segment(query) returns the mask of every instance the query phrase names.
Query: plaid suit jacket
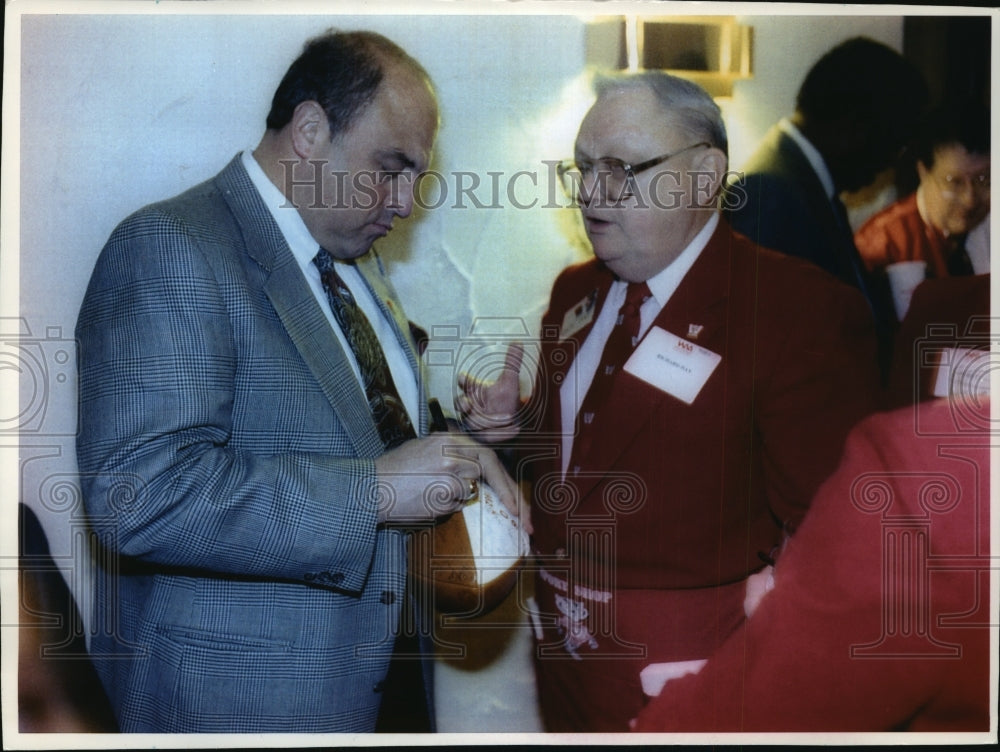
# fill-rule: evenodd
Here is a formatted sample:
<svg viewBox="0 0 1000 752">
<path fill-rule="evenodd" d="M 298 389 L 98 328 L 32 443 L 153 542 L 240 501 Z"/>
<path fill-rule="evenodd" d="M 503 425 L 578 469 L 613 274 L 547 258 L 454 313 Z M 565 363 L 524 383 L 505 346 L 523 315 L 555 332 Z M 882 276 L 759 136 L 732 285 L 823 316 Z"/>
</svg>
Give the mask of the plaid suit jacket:
<svg viewBox="0 0 1000 752">
<path fill-rule="evenodd" d="M 337 340 L 284 239 L 237 157 L 218 176 L 172 199 L 137 211 L 115 230 L 98 259 L 78 319 L 80 422 L 77 449 L 85 506 L 97 538 L 100 561 L 92 655 L 124 731 L 335 731 L 372 731 L 403 600 L 407 541 L 403 532 L 376 527 L 374 460 L 383 450 L 364 395 Z M 371 252 L 358 265 L 397 331 L 419 379 L 419 367 L 406 321 L 377 259 Z"/>
</svg>

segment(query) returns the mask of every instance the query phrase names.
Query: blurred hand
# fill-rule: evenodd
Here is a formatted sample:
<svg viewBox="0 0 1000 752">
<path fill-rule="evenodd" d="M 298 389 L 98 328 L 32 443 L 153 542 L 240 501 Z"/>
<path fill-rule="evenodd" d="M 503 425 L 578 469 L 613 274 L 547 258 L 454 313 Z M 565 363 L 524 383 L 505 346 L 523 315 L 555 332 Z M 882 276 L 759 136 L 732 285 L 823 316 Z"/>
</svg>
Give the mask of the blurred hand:
<svg viewBox="0 0 1000 752">
<path fill-rule="evenodd" d="M 481 480 L 490 485 L 502 503 L 517 517 L 524 506 L 519 489 L 493 451 L 462 434 L 443 432 L 411 440 L 375 459 L 377 479 L 380 487 L 378 522 L 382 523 L 403 524 L 432 520 L 457 511 L 469 500 L 471 488 Z"/>
<path fill-rule="evenodd" d="M 759 605 L 761 601 L 774 586 L 773 566 L 768 565 L 758 572 L 749 576 L 747 580 L 744 604 L 744 611 L 747 617 L 750 618 Z"/>
<path fill-rule="evenodd" d="M 492 443 L 511 439 L 519 433 L 517 414 L 520 404 L 519 374 L 524 352 L 523 344 L 514 342 L 508 347 L 502 373 L 494 382 L 488 383 L 475 379 L 465 372 L 458 374 L 458 386 L 462 390 L 456 400 L 456 405 L 463 418 L 466 428 L 479 440 Z"/>
</svg>

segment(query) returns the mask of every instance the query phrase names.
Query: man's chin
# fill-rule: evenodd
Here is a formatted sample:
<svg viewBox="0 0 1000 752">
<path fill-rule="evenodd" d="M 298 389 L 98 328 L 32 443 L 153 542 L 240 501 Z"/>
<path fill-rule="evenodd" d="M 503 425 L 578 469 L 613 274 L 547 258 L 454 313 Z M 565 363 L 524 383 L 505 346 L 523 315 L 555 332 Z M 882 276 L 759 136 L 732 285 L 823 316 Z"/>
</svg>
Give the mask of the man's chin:
<svg viewBox="0 0 1000 752">
<path fill-rule="evenodd" d="M 328 249 L 333 257 L 342 261 L 348 261 L 362 257 L 372 248 L 372 241 L 354 246 L 345 247 L 341 245 L 334 249 Z"/>
<path fill-rule="evenodd" d="M 965 235 L 978 225 L 981 219 L 975 219 L 971 220 L 959 220 L 947 224 L 945 229 L 950 236 L 960 236 Z"/>
<path fill-rule="evenodd" d="M 622 255 L 621 250 L 608 243 L 606 238 L 596 235 L 592 236 L 588 235 L 592 251 L 597 258 L 605 262 L 612 261 Z"/>
<path fill-rule="evenodd" d="M 595 257 L 604 265 L 610 268 L 615 265 L 616 261 L 621 257 L 617 254 L 609 253 L 605 252 L 595 246 L 592 250 Z"/>
<path fill-rule="evenodd" d="M 602 256 L 595 253 L 595 255 L 601 264 L 617 276 L 621 277 L 624 269 L 625 265 L 621 256 L 617 255 Z"/>
</svg>

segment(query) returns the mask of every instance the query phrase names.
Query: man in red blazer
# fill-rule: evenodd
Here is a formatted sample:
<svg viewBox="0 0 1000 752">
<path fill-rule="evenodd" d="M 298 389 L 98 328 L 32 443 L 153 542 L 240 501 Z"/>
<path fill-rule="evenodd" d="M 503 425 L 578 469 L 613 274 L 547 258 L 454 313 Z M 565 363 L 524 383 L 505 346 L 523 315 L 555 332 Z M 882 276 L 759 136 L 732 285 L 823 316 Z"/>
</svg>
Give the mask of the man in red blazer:
<svg viewBox="0 0 1000 752">
<path fill-rule="evenodd" d="M 642 711 L 635 726 L 636 731 L 751 732 L 780 731 L 831 732 L 893 731 L 982 732 L 990 730 L 990 636 L 993 611 L 990 606 L 990 523 L 989 464 L 991 426 L 989 399 L 941 399 L 871 417 L 852 431 L 840 468 L 820 490 L 802 526 L 784 549 L 773 570 L 773 586 L 745 623 L 695 675 L 668 681 L 659 696 Z"/>
<path fill-rule="evenodd" d="M 574 159 L 560 166 L 566 189 L 578 203 L 596 257 L 559 275 L 542 323 L 541 361 L 534 393 L 519 415 L 519 474 L 532 476 L 537 615 L 536 667 L 541 710 L 549 731 L 624 731 L 643 705 L 642 679 L 682 671 L 709 656 L 742 622 L 746 579 L 797 524 L 820 482 L 834 470 L 848 429 L 872 408 L 877 381 L 874 334 L 870 311 L 860 293 L 813 265 L 759 248 L 720 220 L 716 196 L 727 169 L 727 142 L 721 114 L 709 95 L 692 83 L 656 71 L 604 80 L 578 134 Z M 504 434 L 501 416 L 515 413 L 513 380 L 508 376 L 489 386 L 467 380 L 461 405 L 470 419 Z M 638 318 L 638 344 L 623 351 L 616 362 L 602 362 L 618 345 L 617 329 Z"/>
</svg>

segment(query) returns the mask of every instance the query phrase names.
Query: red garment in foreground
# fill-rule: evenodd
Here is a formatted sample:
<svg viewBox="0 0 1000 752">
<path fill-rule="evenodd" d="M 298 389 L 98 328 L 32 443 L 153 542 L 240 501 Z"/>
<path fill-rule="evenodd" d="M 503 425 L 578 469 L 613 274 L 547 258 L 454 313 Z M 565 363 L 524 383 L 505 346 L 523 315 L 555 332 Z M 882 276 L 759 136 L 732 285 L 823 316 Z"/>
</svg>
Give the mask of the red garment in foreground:
<svg viewBox="0 0 1000 752">
<path fill-rule="evenodd" d="M 942 350 L 948 348 L 988 349 L 990 345 L 990 274 L 924 280 L 914 291 L 908 311 L 896 334 L 892 366 L 884 406 L 889 409 L 932 398 Z"/>
<path fill-rule="evenodd" d="M 986 731 L 989 727 L 989 434 L 989 404 L 941 400 L 868 419 L 852 432 L 841 467 L 821 489 L 803 523 L 775 566 L 775 586 L 749 620 L 727 641 L 698 674 L 671 681 L 639 716 L 635 731 L 707 732 L 802 731 Z"/>
</svg>

